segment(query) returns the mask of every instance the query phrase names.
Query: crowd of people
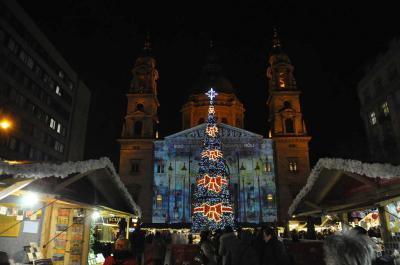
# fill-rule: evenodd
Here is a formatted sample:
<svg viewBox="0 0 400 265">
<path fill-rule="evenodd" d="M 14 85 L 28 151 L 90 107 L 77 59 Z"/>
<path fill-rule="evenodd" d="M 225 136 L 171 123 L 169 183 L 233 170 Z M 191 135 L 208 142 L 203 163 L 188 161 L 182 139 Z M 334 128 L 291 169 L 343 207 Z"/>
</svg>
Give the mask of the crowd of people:
<svg viewBox="0 0 400 265">
<path fill-rule="evenodd" d="M 256 229 L 253 234 L 249 231 L 239 229 L 235 235 L 232 227 L 226 227 L 225 231 L 216 231 L 213 233 L 206 231 L 201 232 L 200 249 L 203 263 L 207 265 L 221 265 L 262 264 L 279 264 L 286 265 L 290 264 L 290 258 L 286 251 L 282 242 L 277 238 L 275 230 L 270 227 L 264 227 L 260 229 Z"/>
<path fill-rule="evenodd" d="M 277 230 L 269 226 L 264 226 L 253 231 L 237 229 L 235 233 L 232 227 L 226 227 L 224 231 L 218 230 L 213 232 L 209 231 L 202 231 L 200 235 L 199 252 L 195 260 L 204 265 L 239 265 L 243 264 L 254 265 L 292 265 L 297 263 L 293 254 L 287 248 L 287 242 L 277 235 Z M 326 265 L 366 265 L 395 264 L 393 257 L 382 255 L 382 250 L 369 232 L 361 227 L 356 227 L 348 231 L 335 233 L 327 235 L 323 242 L 323 254 Z M 104 265 L 143 265 L 143 254 L 146 247 L 150 247 L 152 264 L 163 265 L 168 245 L 179 243 L 189 244 L 193 243 L 193 236 L 165 231 L 158 231 L 154 234 L 147 234 L 139 229 L 128 239 L 118 239 L 115 244 L 113 254 L 105 260 Z M 292 230 L 292 242 L 298 242 L 302 240 L 302 234 Z"/>
</svg>

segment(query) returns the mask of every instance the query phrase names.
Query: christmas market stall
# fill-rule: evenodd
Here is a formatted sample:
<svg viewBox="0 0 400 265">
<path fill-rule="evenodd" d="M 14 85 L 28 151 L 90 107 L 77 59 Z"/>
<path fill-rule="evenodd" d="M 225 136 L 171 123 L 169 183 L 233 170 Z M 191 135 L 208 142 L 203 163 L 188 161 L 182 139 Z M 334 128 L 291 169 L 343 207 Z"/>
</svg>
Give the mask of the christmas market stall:
<svg viewBox="0 0 400 265">
<path fill-rule="evenodd" d="M 311 172 L 306 184 L 294 200 L 291 205 L 288 212 L 290 216 L 317 216 L 326 218 L 326 216 L 334 216 L 340 220 L 342 229 L 347 229 L 349 225 L 361 225 L 367 229 L 376 228 L 379 224 L 379 229 L 383 240 L 387 243 L 397 241 L 400 207 L 398 207 L 400 198 L 400 166 L 395 166 L 388 164 L 368 163 L 364 163 L 360 161 L 331 158 L 324 158 L 319 160 Z"/>
<path fill-rule="evenodd" d="M 99 159 L 75 162 L 67 162 L 60 164 L 23 162 L 19 161 L 0 161 L 0 251 L 6 252 L 11 260 L 17 263 L 30 263 L 36 260 L 47 260 L 53 264 L 60 265 L 69 264 L 74 265 L 97 264 L 104 262 L 102 251 L 106 256 L 108 252 L 101 248 L 102 242 L 111 245 L 117 236 L 127 237 L 129 233 L 128 229 L 131 218 L 138 218 L 141 214 L 140 210 L 122 183 L 111 162 L 107 157 Z"/>
</svg>

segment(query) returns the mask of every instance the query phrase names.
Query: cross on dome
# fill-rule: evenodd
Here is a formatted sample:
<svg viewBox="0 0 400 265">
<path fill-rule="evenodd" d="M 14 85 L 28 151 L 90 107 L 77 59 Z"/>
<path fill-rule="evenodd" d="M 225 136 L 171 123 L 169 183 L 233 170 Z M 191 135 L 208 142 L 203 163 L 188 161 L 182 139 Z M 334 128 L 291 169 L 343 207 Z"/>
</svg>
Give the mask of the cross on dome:
<svg viewBox="0 0 400 265">
<path fill-rule="evenodd" d="M 210 90 L 206 93 L 205 94 L 209 97 L 210 101 L 214 101 L 213 100 L 218 94 L 217 92 L 212 89 L 214 88 L 210 88 Z"/>
</svg>

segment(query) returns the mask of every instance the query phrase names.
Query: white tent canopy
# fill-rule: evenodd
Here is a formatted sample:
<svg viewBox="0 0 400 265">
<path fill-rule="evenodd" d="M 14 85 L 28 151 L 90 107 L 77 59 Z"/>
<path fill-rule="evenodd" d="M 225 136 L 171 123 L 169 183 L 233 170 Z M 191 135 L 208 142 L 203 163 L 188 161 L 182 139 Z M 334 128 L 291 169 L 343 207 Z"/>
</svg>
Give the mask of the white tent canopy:
<svg viewBox="0 0 400 265">
<path fill-rule="evenodd" d="M 394 166 L 390 164 L 368 163 L 364 163 L 360 161 L 335 158 L 322 158 L 317 163 L 312 170 L 305 185 L 293 201 L 288 211 L 289 216 L 296 215 L 306 215 L 321 214 L 329 212 L 336 212 L 365 207 L 373 206 L 381 202 L 400 197 L 400 166 Z"/>
<path fill-rule="evenodd" d="M 117 204 L 122 201 L 127 204 L 128 210 L 141 216 L 141 209 L 135 202 L 118 175 L 111 161 L 106 157 L 104 157 L 99 159 L 74 162 L 67 162 L 59 164 L 49 163 L 37 163 L 11 164 L 1 161 L 0 162 L 0 176 L 4 176 L 8 175 L 15 179 L 24 179 L 24 178 L 32 180 L 59 179 L 56 184 L 51 186 L 53 192 L 61 191 L 68 186 L 71 185 L 84 178 L 88 178 L 92 184 L 115 204 Z M 18 188 L 20 187 L 17 183 L 14 188 Z"/>
</svg>

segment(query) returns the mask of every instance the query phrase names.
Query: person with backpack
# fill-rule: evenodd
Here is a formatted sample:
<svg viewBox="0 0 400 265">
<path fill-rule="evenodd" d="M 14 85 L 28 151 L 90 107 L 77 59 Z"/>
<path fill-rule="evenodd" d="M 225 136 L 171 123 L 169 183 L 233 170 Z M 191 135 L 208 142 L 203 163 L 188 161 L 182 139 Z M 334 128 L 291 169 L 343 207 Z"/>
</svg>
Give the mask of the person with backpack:
<svg viewBox="0 0 400 265">
<path fill-rule="evenodd" d="M 129 240 L 125 239 L 117 239 L 115 243 L 114 248 L 113 255 L 106 258 L 106 259 L 103 264 L 104 265 L 137 265 L 136 260 L 133 254 L 132 254 Z"/>
</svg>

